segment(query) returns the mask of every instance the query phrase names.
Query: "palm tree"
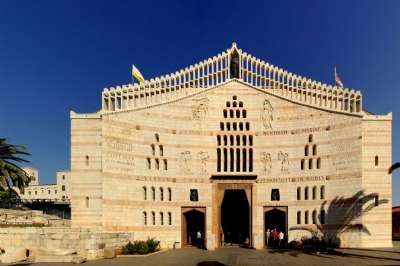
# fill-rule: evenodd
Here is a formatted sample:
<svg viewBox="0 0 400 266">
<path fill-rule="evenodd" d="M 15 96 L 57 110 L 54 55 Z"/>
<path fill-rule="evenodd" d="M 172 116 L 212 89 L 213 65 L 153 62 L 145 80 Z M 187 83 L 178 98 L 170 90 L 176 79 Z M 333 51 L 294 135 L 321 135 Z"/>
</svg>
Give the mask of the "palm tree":
<svg viewBox="0 0 400 266">
<path fill-rule="evenodd" d="M 25 146 L 18 145 L 8 144 L 5 138 L 0 138 L 0 190 L 7 191 L 11 191 L 12 187 L 16 187 L 22 192 L 24 191 L 24 187 L 29 183 L 30 179 L 25 171 L 18 166 L 17 163 L 26 162 L 30 162 L 20 156 L 25 156 L 30 155 L 26 150 Z"/>
<path fill-rule="evenodd" d="M 362 216 L 370 211 L 379 205 L 388 203 L 388 199 L 379 199 L 379 195 L 376 193 L 365 194 L 363 190 L 356 192 L 353 196 L 347 198 L 342 196 L 335 197 L 327 207 L 327 201 L 323 202 L 320 207 L 320 213 L 319 217 L 320 223 L 316 223 L 315 225 L 301 226 L 294 226 L 289 229 L 292 230 L 304 230 L 310 232 L 315 237 L 320 236 L 323 240 L 332 245 L 340 246 L 340 235 L 345 232 L 352 231 L 356 231 L 370 234 L 370 232 L 366 226 L 358 220 L 362 217 Z"/>
<path fill-rule="evenodd" d="M 392 174 L 393 171 L 400 168 L 400 162 L 397 162 L 393 164 L 389 169 L 389 174 Z"/>
</svg>

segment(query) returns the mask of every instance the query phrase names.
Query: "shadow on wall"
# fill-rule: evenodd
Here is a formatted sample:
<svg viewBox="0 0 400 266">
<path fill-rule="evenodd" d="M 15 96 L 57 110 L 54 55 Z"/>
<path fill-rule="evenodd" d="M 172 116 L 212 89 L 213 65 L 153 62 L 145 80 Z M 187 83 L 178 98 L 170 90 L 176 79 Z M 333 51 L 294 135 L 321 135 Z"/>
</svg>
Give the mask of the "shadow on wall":
<svg viewBox="0 0 400 266">
<path fill-rule="evenodd" d="M 370 235 L 370 232 L 366 226 L 359 222 L 359 218 L 379 205 L 388 203 L 388 199 L 379 199 L 379 195 L 376 193 L 367 194 L 362 190 L 347 198 L 343 197 L 335 197 L 328 206 L 326 201 L 323 202 L 320 207 L 319 217 L 319 223 L 307 226 L 295 226 L 290 228 L 289 231 L 298 230 L 304 230 L 310 232 L 313 238 L 318 238 L 324 241 L 328 246 L 339 247 L 340 245 L 340 236 L 345 232 L 362 232 Z"/>
</svg>

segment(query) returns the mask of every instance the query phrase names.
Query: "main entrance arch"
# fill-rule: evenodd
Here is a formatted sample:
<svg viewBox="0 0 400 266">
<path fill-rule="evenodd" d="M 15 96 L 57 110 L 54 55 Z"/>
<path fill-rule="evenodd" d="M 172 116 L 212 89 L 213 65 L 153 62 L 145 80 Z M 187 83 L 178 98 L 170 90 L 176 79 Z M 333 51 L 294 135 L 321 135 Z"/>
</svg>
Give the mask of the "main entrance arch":
<svg viewBox="0 0 400 266">
<path fill-rule="evenodd" d="M 253 182 L 248 179 L 235 180 L 224 177 L 217 177 L 213 176 L 214 185 L 213 186 L 212 232 L 217 237 L 216 242 L 218 247 L 228 244 L 244 245 L 249 247 L 253 246 L 252 227 L 252 217 L 253 213 L 252 204 L 252 192 Z"/>
<path fill-rule="evenodd" d="M 246 195 L 245 189 L 227 189 L 224 191 L 224 195 L 221 207 L 221 223 L 222 231 L 224 238 L 224 242 L 228 244 L 236 244 L 243 245 L 249 243 L 250 235 L 250 207 Z"/>
</svg>

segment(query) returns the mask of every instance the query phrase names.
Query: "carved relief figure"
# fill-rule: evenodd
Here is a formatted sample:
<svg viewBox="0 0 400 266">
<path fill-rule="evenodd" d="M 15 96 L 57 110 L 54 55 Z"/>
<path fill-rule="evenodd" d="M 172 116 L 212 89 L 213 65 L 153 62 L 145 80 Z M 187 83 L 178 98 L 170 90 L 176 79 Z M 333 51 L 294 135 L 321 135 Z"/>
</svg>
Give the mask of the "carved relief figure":
<svg viewBox="0 0 400 266">
<path fill-rule="evenodd" d="M 209 156 L 207 152 L 198 152 L 198 157 L 200 161 L 201 165 L 200 171 L 202 174 L 206 174 L 207 172 L 207 162 L 209 158 Z"/>
<path fill-rule="evenodd" d="M 271 123 L 273 119 L 273 108 L 269 100 L 267 99 L 265 99 L 263 103 L 262 109 L 261 112 L 261 119 L 263 123 L 264 129 L 272 129 L 272 125 Z"/>
<path fill-rule="evenodd" d="M 289 170 L 289 162 L 288 153 L 283 153 L 281 150 L 278 154 L 278 160 L 282 161 L 281 162 L 281 172 L 288 172 Z"/>
<path fill-rule="evenodd" d="M 180 156 L 181 166 L 184 173 L 190 173 L 191 165 L 191 152 L 189 151 L 183 151 L 185 152 L 181 152 Z"/>
<path fill-rule="evenodd" d="M 260 154 L 262 165 L 263 163 L 263 171 L 268 174 L 271 173 L 272 166 L 272 162 L 270 153 L 265 152 L 261 152 Z"/>
<path fill-rule="evenodd" d="M 195 99 L 193 100 L 195 103 L 192 109 L 192 116 L 194 120 L 200 120 L 200 121 L 204 120 L 206 115 L 208 111 L 209 100 L 206 96 L 205 98 Z"/>
</svg>

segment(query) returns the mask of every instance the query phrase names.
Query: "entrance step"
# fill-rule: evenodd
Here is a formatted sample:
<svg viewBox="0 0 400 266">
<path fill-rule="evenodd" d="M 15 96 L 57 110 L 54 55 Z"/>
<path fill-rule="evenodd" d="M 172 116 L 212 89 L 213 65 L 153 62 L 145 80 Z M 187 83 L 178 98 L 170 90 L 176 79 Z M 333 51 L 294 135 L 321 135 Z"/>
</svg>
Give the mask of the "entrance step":
<svg viewBox="0 0 400 266">
<path fill-rule="evenodd" d="M 82 263 L 86 261 L 86 258 L 82 256 L 76 255 L 59 255 L 61 256 L 53 255 L 43 255 L 41 256 L 36 256 L 29 259 L 29 262 L 35 263 L 39 263 L 39 262 L 43 263 L 45 262 L 58 263 L 56 262 Z"/>
</svg>

